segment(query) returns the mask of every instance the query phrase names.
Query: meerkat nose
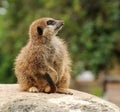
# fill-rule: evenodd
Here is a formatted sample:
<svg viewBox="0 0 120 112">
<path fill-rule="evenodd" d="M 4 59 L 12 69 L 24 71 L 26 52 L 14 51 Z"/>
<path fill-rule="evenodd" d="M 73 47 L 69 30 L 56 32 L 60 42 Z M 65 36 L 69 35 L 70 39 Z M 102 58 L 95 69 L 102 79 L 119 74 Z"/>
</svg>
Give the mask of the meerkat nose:
<svg viewBox="0 0 120 112">
<path fill-rule="evenodd" d="M 61 24 L 64 25 L 64 21 L 61 21 Z"/>
</svg>

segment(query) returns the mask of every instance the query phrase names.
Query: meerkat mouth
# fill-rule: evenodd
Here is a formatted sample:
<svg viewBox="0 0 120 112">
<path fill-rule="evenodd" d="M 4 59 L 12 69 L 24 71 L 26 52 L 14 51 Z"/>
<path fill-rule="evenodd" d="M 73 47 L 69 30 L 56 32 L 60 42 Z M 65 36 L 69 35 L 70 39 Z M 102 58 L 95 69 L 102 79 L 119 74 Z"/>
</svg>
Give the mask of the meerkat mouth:
<svg viewBox="0 0 120 112">
<path fill-rule="evenodd" d="M 57 30 L 61 28 L 64 24 L 64 22 L 62 21 L 60 22 L 56 25 L 55 31 L 56 30 Z"/>
</svg>

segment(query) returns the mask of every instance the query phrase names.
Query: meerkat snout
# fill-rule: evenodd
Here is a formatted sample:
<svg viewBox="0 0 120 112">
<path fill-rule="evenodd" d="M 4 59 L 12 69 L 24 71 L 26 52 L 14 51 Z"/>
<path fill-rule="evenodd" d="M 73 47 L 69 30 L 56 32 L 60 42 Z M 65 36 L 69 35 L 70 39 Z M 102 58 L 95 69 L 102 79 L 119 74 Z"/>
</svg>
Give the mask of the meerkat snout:
<svg viewBox="0 0 120 112">
<path fill-rule="evenodd" d="M 64 25 L 64 21 L 60 20 L 61 21 L 57 22 L 55 30 L 62 29 L 60 28 Z"/>
<path fill-rule="evenodd" d="M 49 33 L 49 36 L 52 36 L 57 34 L 60 29 L 61 31 L 62 26 L 64 25 L 64 21 L 60 20 L 57 20 L 51 19 L 47 21 L 47 26 L 44 30 L 43 36 L 46 36 L 46 33 L 48 35 Z"/>
</svg>

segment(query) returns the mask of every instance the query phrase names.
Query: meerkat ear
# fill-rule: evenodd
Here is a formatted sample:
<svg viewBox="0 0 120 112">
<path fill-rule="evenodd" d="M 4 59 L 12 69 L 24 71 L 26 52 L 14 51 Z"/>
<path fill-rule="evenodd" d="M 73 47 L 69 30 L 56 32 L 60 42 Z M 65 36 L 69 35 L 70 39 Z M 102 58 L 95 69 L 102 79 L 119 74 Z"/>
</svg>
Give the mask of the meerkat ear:
<svg viewBox="0 0 120 112">
<path fill-rule="evenodd" d="M 40 26 L 38 26 L 37 29 L 38 34 L 41 35 L 43 34 L 43 28 Z"/>
</svg>

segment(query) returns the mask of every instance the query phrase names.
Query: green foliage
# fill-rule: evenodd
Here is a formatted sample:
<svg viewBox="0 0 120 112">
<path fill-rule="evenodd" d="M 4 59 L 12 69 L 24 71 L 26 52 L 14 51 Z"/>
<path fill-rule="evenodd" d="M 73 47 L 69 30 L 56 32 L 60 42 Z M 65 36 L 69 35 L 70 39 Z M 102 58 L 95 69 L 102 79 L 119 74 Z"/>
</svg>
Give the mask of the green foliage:
<svg viewBox="0 0 120 112">
<path fill-rule="evenodd" d="M 87 66 L 95 73 L 99 72 L 99 70 L 104 68 L 108 63 L 109 65 L 111 60 L 115 54 L 115 43 L 120 41 L 120 28 L 119 30 L 120 22 L 119 7 L 120 5 L 119 0 L 102 0 L 98 1 L 94 0 L 56 0 L 58 1 L 50 0 L 8 0 L 8 6 L 2 5 L 1 6 L 2 2 L 0 2 L 0 7 L 6 8 L 7 12 L 4 16 L 2 14 L 0 17 L 0 23 L 1 27 L 0 32 L 0 83 L 11 83 L 15 82 L 14 72 L 13 67 L 14 69 L 14 60 L 22 46 L 24 46 L 27 41 L 28 33 L 28 29 L 31 22 L 38 18 L 45 17 L 51 17 L 65 20 L 65 25 L 63 29 L 59 35 L 67 41 L 69 50 L 73 61 L 73 74 L 76 75 Z M 4 1 L 6 0 L 1 0 Z"/>
<path fill-rule="evenodd" d="M 104 95 L 103 92 L 103 91 L 100 87 L 96 86 L 94 86 L 91 90 L 91 94 L 101 97 Z"/>
</svg>

